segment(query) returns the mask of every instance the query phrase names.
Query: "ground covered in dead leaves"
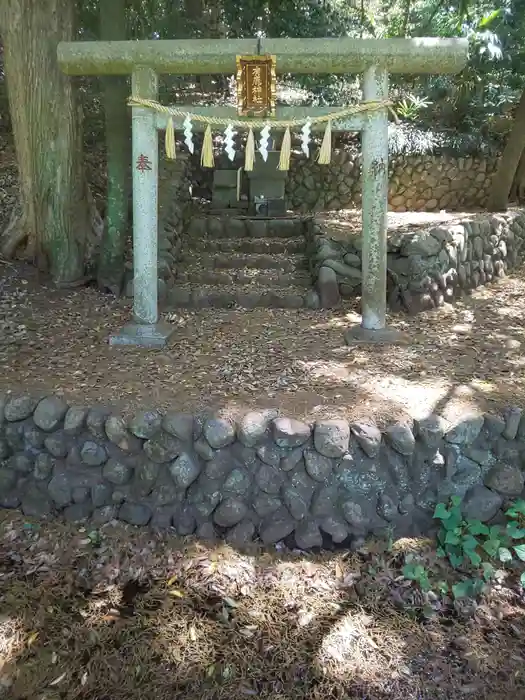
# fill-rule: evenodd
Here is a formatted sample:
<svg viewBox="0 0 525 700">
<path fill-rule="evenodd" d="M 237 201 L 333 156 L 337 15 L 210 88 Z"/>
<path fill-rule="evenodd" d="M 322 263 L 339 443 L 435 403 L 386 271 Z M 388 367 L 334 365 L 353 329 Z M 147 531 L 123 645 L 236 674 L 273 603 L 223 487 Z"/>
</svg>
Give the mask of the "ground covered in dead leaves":
<svg viewBox="0 0 525 700">
<path fill-rule="evenodd" d="M 481 700 L 525 697 L 524 600 L 517 587 L 498 585 L 479 603 L 454 604 L 449 600 L 427 599 L 399 575 L 405 551 L 416 549 L 424 555 L 426 542 L 402 541 L 393 546 L 374 542 L 356 553 L 338 552 L 307 555 L 299 552 L 238 552 L 223 546 L 204 545 L 110 523 L 97 533 L 58 523 L 36 523 L 4 511 L 0 517 L 0 697 L 12 700 L 196 700 L 235 700 L 254 696 L 274 700 L 345 698 L 349 700 L 452 700 L 471 697 Z"/>
<path fill-rule="evenodd" d="M 411 344 L 406 347 L 361 346 L 347 347 L 342 339 L 345 328 L 359 321 L 356 303 L 338 311 L 278 310 L 219 310 L 185 311 L 167 315 L 176 328 L 168 348 L 158 351 L 108 347 L 108 334 L 130 319 L 130 303 L 100 294 L 96 289 L 57 290 L 30 267 L 0 262 L 0 391 L 57 392 L 73 403 L 101 403 L 126 412 L 155 406 L 194 411 L 209 407 L 235 413 L 250 407 L 278 406 L 285 414 L 312 418 L 334 416 L 363 419 L 371 416 L 381 424 L 407 414 L 417 417 L 437 410 L 451 417 L 467 409 L 496 408 L 511 403 L 525 407 L 524 355 L 525 269 L 517 269 L 511 276 L 438 311 L 424 313 L 416 317 L 392 316 L 388 322 L 411 336 Z"/>
</svg>

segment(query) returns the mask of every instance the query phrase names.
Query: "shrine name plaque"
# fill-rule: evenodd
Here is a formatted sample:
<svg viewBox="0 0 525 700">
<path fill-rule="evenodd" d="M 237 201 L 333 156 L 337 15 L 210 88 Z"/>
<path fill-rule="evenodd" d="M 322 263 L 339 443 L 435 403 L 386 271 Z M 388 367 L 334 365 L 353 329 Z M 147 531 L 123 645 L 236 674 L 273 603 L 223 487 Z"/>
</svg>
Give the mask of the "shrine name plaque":
<svg viewBox="0 0 525 700">
<path fill-rule="evenodd" d="M 275 116 L 276 71 L 276 57 L 271 55 L 262 55 L 260 56 L 237 56 L 237 75 L 236 73 L 238 116 L 266 117 Z"/>
</svg>

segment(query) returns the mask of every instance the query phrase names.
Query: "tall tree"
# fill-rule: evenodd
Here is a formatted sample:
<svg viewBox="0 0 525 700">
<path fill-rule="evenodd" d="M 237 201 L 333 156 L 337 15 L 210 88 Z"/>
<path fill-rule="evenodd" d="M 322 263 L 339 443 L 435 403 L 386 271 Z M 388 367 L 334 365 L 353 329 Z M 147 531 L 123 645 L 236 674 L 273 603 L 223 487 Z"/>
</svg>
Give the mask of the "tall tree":
<svg viewBox="0 0 525 700">
<path fill-rule="evenodd" d="M 22 214 L 12 219 L 1 240 L 3 254 L 10 256 L 25 245 L 25 254 L 34 259 L 40 268 L 48 269 L 56 283 L 75 284 L 84 280 L 86 259 L 92 249 L 96 219 L 84 171 L 82 140 L 82 118 L 71 80 L 60 71 L 57 61 L 57 43 L 72 40 L 74 33 L 74 9 L 72 0 L 1 0 L 0 5 L 0 26 L 4 47 L 4 62 L 14 139 L 18 163 Z"/>
<path fill-rule="evenodd" d="M 509 135 L 493 180 L 487 206 L 490 211 L 501 211 L 507 209 L 510 198 L 516 193 L 520 194 L 524 187 L 523 179 L 525 168 L 521 163 L 524 157 L 525 147 L 525 121 L 524 56 L 525 4 L 524 0 L 496 0 L 495 7 L 491 0 L 459 0 L 456 7 L 445 6 L 438 0 L 436 5 L 449 14 L 456 17 L 458 29 L 462 31 L 467 27 L 467 33 L 482 49 L 482 67 L 488 83 L 496 84 L 501 95 L 508 91 L 511 81 L 515 96 L 521 94 Z M 496 69 L 497 63 L 507 70 L 507 76 L 500 68 L 499 75 Z M 486 60 L 487 56 L 497 58 L 495 62 Z M 470 67 L 472 68 L 473 58 L 471 54 Z"/>
<path fill-rule="evenodd" d="M 488 205 L 489 211 L 506 211 L 515 180 L 519 180 L 515 185 L 518 196 L 521 183 L 522 171 L 519 167 L 525 148 L 525 90 L 522 95 L 515 114 L 512 128 L 503 151 L 493 182 L 489 199 Z"/>
<path fill-rule="evenodd" d="M 129 111 L 126 104 L 129 91 L 127 78 L 123 76 L 105 76 L 102 80 L 105 114 L 106 149 L 107 163 L 107 212 L 98 266 L 98 284 L 101 289 L 110 291 L 117 295 L 121 292 L 124 276 L 124 256 L 128 225 L 128 218 L 130 187 L 130 156 L 131 152 Z M 108 0 L 100 3 L 100 40 L 126 40 L 126 0 Z"/>
</svg>

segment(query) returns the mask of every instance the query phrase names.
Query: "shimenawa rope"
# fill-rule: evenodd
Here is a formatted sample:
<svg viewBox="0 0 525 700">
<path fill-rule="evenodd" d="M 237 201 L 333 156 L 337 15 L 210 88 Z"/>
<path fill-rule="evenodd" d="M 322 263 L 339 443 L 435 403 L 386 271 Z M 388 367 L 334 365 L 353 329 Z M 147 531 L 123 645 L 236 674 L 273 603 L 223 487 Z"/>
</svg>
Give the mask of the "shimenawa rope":
<svg viewBox="0 0 525 700">
<path fill-rule="evenodd" d="M 288 171 L 290 164 L 291 142 L 290 128 L 302 126 L 307 123 L 311 125 L 327 122 L 321 147 L 317 159 L 318 164 L 329 164 L 331 160 L 331 147 L 332 123 L 354 114 L 388 109 L 397 123 L 397 117 L 392 108 L 392 102 L 388 100 L 370 100 L 323 115 L 288 120 L 260 119 L 247 118 L 243 119 L 237 119 L 209 116 L 193 113 L 170 106 L 163 105 L 157 101 L 131 96 L 128 101 L 128 106 L 146 108 L 168 116 L 165 138 L 166 156 L 171 159 L 176 158 L 175 148 L 174 125 L 173 117 L 179 117 L 206 124 L 201 159 L 201 164 L 205 167 L 214 167 L 213 145 L 211 126 L 221 126 L 225 127 L 229 125 L 248 130 L 248 136 L 245 155 L 245 171 L 253 170 L 255 156 L 254 129 L 261 129 L 267 126 L 285 129 L 278 169 Z"/>
</svg>

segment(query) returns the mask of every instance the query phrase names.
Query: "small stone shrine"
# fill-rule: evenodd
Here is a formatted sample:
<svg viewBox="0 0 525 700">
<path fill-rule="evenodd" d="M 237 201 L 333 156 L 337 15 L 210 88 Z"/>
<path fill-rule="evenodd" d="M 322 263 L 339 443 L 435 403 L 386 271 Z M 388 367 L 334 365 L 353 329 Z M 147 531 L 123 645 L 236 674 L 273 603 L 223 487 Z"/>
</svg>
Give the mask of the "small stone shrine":
<svg viewBox="0 0 525 700">
<path fill-rule="evenodd" d="M 258 152 L 248 157 L 248 162 L 236 170 L 216 170 L 214 174 L 212 204 L 214 208 L 248 209 L 248 215 L 264 217 L 281 216 L 286 215 L 285 183 L 289 167 L 289 158 L 282 159 L 279 151 L 275 150 L 268 123 L 261 132 Z M 237 100 L 237 116 L 257 118 L 274 118 L 276 106 L 276 57 L 271 55 L 263 56 L 236 56 Z M 227 152 L 231 161 L 235 161 L 233 143 Z M 250 135 L 247 142 L 247 148 L 253 150 Z"/>
<path fill-rule="evenodd" d="M 248 215 L 265 217 L 284 216 L 287 210 L 285 195 L 285 188 L 288 171 L 278 169 L 280 154 L 275 150 L 269 150 L 265 161 L 260 154 L 255 155 L 253 171 L 245 171 L 243 167 L 236 169 L 218 169 L 214 171 L 212 194 L 212 208 L 217 209 L 230 209 L 247 210 Z"/>
</svg>

